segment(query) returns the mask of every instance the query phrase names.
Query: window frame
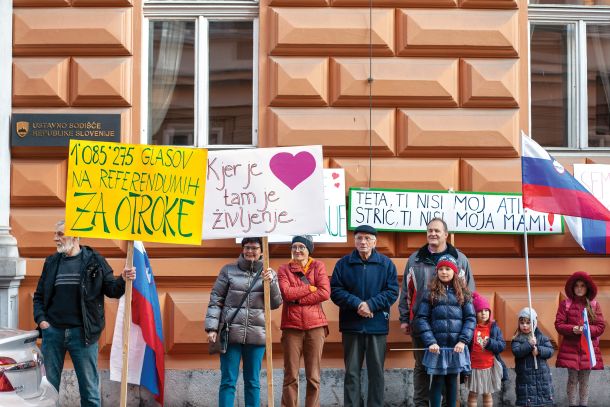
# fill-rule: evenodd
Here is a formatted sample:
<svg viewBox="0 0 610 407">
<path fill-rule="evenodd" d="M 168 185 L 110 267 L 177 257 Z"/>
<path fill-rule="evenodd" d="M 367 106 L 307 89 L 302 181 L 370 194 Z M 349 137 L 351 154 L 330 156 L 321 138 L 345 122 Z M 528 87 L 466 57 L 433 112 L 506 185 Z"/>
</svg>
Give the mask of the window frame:
<svg viewBox="0 0 610 407">
<path fill-rule="evenodd" d="M 547 150 L 565 155 L 607 155 L 610 151 L 610 147 L 588 147 L 588 117 L 587 60 L 587 37 L 586 32 L 587 24 L 604 25 L 610 25 L 610 6 L 549 5 L 529 4 L 528 13 L 528 95 L 531 104 L 531 35 L 532 24 L 551 25 L 565 25 L 568 30 L 568 80 L 570 88 L 568 92 L 568 139 L 569 145 L 565 147 L 548 147 Z M 532 109 L 529 108 L 529 128 L 532 129 Z M 530 135 L 535 139 L 535 134 Z"/>
<path fill-rule="evenodd" d="M 150 22 L 155 21 L 165 21 L 174 20 L 195 22 L 195 63 L 194 70 L 195 74 L 194 89 L 195 96 L 194 105 L 194 143 L 192 147 L 212 149 L 241 149 L 256 148 L 259 143 L 259 25 L 259 1 L 207 1 L 193 0 L 187 1 L 147 0 L 143 7 L 142 33 L 141 96 L 143 102 L 140 116 L 141 124 L 140 144 L 149 144 L 148 131 L 149 101 L 148 96 L 149 80 Z M 251 21 L 253 25 L 252 92 L 252 144 L 209 144 L 209 21 Z"/>
</svg>

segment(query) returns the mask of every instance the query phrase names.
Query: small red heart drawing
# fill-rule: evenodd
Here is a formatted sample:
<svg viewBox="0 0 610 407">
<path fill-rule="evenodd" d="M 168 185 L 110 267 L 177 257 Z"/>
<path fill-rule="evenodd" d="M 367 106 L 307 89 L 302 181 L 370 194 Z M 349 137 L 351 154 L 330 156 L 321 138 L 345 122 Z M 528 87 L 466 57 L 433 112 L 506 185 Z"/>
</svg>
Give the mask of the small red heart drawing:
<svg viewBox="0 0 610 407">
<path fill-rule="evenodd" d="M 335 179 L 337 179 L 339 176 L 339 174 L 334 172 L 332 174 L 332 178 Z"/>
<path fill-rule="evenodd" d="M 338 188 L 339 188 L 340 184 L 341 183 L 335 183 L 334 186 Z"/>
</svg>

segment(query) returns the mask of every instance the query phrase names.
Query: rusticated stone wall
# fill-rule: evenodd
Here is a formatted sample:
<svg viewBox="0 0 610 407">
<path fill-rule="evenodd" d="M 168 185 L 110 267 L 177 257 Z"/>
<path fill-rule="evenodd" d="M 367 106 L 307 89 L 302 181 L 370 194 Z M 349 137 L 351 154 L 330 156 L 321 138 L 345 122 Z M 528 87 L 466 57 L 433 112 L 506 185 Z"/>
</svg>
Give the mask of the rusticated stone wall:
<svg viewBox="0 0 610 407">
<path fill-rule="evenodd" d="M 527 73 L 527 6 L 525 0 L 374 0 L 370 16 L 368 0 L 264 0 L 260 7 L 259 102 L 260 146 L 323 144 L 326 166 L 345 169 L 348 187 L 367 187 L 369 178 L 369 32 L 372 43 L 372 187 L 387 188 L 520 192 L 519 132 L 528 126 Z M 123 142 L 138 142 L 140 109 L 147 103 L 139 100 L 141 2 L 137 0 L 14 0 L 14 51 L 13 112 L 70 112 L 121 113 Z M 157 281 L 163 316 L 168 369 L 202 369 L 218 367 L 218 359 L 207 355 L 203 322 L 211 286 L 220 267 L 238 256 L 239 248 L 231 239 L 202 242 L 201 246 L 146 245 Z M 45 256 L 53 252 L 52 233 L 54 223 L 63 216 L 66 186 L 67 149 L 29 149 L 12 152 L 11 228 L 28 268 L 20 293 L 20 326 L 34 328 L 31 299 Z M 516 327 L 516 312 L 527 303 L 523 240 L 518 236 L 458 234 L 454 241 L 471 259 L 479 290 L 490 297 L 495 315 L 508 340 Z M 534 307 L 539 310 L 541 327 L 556 343 L 559 339 L 552 325 L 565 278 L 577 269 L 591 273 L 601 287 L 599 301 L 606 315 L 610 316 L 610 265 L 606 258 L 585 255 L 568 233 L 558 236 L 529 236 Z M 380 233 L 377 248 L 394 259 L 402 275 L 407 256 L 426 242 L 423 233 Z M 324 304 L 331 330 L 324 356 L 324 367 L 342 367 L 337 308 L 330 302 Z M 126 246 L 122 241 L 88 239 L 87 243 L 99 248 L 117 271 L 123 266 Z M 336 260 L 351 249 L 353 239 L 350 233 L 347 244 L 318 244 L 315 253 L 331 272 Z M 396 306 L 392 311 L 390 348 L 408 347 L 408 338 L 400 334 Z M 278 310 L 272 315 L 275 367 L 282 367 Z M 413 366 L 409 352 L 390 352 L 387 365 L 390 369 Z M 288 245 L 271 245 L 272 266 L 278 266 L 289 257 Z M 560 160 L 569 170 L 575 162 L 610 163 L 608 157 L 572 157 Z M 113 329 L 107 329 L 101 339 L 101 367 L 106 366 Z M 107 300 L 107 325 L 113 328 L 117 301 Z M 610 361 L 610 331 L 601 338 L 605 357 Z"/>
</svg>

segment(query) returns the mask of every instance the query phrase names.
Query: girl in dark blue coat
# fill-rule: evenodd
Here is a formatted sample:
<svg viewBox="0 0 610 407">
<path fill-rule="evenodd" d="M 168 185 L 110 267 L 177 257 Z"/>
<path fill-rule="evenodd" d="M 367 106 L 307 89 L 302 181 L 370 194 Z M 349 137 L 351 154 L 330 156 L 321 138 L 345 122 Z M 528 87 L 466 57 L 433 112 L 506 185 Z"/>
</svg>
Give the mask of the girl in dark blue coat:
<svg viewBox="0 0 610 407">
<path fill-rule="evenodd" d="M 456 403 L 458 382 L 457 377 L 460 372 L 470 372 L 470 359 L 467 345 L 471 340 L 476 323 L 475 311 L 471 299 L 471 295 L 464 282 L 457 274 L 458 270 L 457 261 L 451 255 L 444 255 L 439 258 L 436 268 L 436 274 L 430 283 L 429 290 L 419 307 L 414 324 L 414 334 L 418 335 L 427 348 L 423 361 L 428 373 L 432 376 L 430 391 L 430 406 L 435 407 L 440 407 L 442 390 L 446 386 L 447 402 L 447 407 L 455 407 Z"/>
<path fill-rule="evenodd" d="M 516 406 L 548 406 L 553 405 L 553 389 L 551 373 L 546 360 L 554 354 L 554 349 L 548 337 L 543 334 L 537 327 L 537 316 L 536 311 L 527 307 L 519 312 L 519 325 L 511 344 L 513 353 L 515 357 L 516 387 Z"/>
</svg>

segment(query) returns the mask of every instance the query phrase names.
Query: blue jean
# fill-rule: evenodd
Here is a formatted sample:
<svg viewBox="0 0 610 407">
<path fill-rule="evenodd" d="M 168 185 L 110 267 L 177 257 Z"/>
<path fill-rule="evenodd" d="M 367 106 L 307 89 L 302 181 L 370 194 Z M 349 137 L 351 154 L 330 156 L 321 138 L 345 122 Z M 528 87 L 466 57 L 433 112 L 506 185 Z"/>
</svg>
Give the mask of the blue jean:
<svg viewBox="0 0 610 407">
<path fill-rule="evenodd" d="M 66 350 L 70 354 L 78 382 L 81 401 L 81 407 L 100 407 L 101 403 L 99 387 L 99 377 L 97 368 L 98 348 L 97 342 L 88 346 L 85 345 L 83 328 L 78 328 L 61 329 L 50 326 L 42 331 L 42 349 L 45 365 L 46 376 L 50 383 L 59 391 Z"/>
<path fill-rule="evenodd" d="M 235 398 L 236 384 L 239 372 L 240 360 L 243 359 L 243 376 L 246 407 L 260 407 L 260 373 L 265 346 L 261 345 L 253 345 L 229 344 L 226 353 L 220 355 L 221 373 L 221 380 L 219 394 L 219 407 L 233 407 Z"/>
</svg>

